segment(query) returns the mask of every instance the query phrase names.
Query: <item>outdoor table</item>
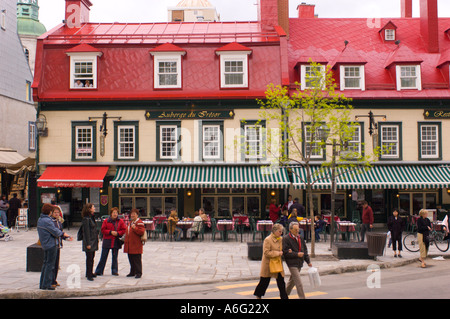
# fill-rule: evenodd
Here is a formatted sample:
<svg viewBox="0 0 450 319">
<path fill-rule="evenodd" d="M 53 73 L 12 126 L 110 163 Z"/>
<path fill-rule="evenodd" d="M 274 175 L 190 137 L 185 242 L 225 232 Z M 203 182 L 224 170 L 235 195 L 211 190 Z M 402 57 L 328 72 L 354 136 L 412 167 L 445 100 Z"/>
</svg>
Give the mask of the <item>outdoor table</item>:
<svg viewBox="0 0 450 319">
<path fill-rule="evenodd" d="M 187 230 L 193 226 L 194 222 L 192 221 L 186 220 L 188 221 L 178 221 L 176 225 L 181 229 L 182 229 L 183 233 L 183 239 L 187 239 Z"/>
<path fill-rule="evenodd" d="M 348 236 L 345 238 L 349 239 L 350 237 L 350 233 L 355 231 L 355 228 L 356 224 L 351 222 L 345 221 L 344 221 L 337 222 L 338 231 L 345 232 L 345 236 Z"/>
<path fill-rule="evenodd" d="M 241 242 L 243 241 L 243 237 L 244 227 L 245 226 L 249 227 L 249 219 L 247 215 L 239 214 L 235 214 L 232 219 L 232 220 L 234 224 L 238 221 L 238 228 L 241 235 Z"/>
<path fill-rule="evenodd" d="M 229 220 L 218 220 L 217 223 L 216 228 L 217 226 L 217 230 L 223 232 L 223 240 L 226 241 L 228 240 L 228 236 L 227 232 L 232 230 L 234 229 L 234 225 L 233 221 Z"/>
<path fill-rule="evenodd" d="M 305 236 L 305 241 L 309 241 L 310 237 L 311 227 L 311 221 L 309 218 L 308 220 L 304 219 L 299 222 L 299 226 L 302 230 L 303 229 Z"/>
<path fill-rule="evenodd" d="M 331 224 L 331 215 L 323 215 L 323 219 L 326 221 L 328 225 Z M 334 216 L 335 222 L 339 222 L 340 221 L 340 217 L 339 216 L 335 216 L 335 218 Z"/>
<path fill-rule="evenodd" d="M 150 238 L 150 236 L 151 232 L 155 230 L 155 222 L 154 224 L 153 220 L 145 219 L 141 220 L 143 221 L 145 228 L 147 232 L 148 237 Z"/>
<path fill-rule="evenodd" d="M 158 224 L 159 224 L 165 221 L 166 219 L 167 221 L 167 216 L 165 215 L 155 215 L 153 218 L 153 222 L 157 223 Z"/>
<path fill-rule="evenodd" d="M 267 237 L 269 232 L 272 230 L 273 226 L 273 222 L 270 220 L 259 220 L 261 221 L 257 221 L 257 225 L 256 226 L 257 230 L 262 232 L 262 240 L 263 240 Z"/>
</svg>

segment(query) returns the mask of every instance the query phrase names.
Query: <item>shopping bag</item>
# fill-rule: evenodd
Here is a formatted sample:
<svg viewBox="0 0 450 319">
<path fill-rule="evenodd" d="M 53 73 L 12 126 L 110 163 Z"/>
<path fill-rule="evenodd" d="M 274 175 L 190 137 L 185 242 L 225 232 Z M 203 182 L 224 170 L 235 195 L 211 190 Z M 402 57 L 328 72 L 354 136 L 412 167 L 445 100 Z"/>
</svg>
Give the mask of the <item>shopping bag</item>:
<svg viewBox="0 0 450 319">
<path fill-rule="evenodd" d="M 317 268 L 313 267 L 310 267 L 308 271 L 309 281 L 310 279 L 310 285 L 314 288 L 316 288 L 320 286 L 321 285 L 321 281 L 319 273 Z"/>
<path fill-rule="evenodd" d="M 276 257 L 274 258 L 270 258 L 269 263 L 269 267 L 270 273 L 279 273 L 283 271 L 283 269 L 281 257 Z"/>
</svg>

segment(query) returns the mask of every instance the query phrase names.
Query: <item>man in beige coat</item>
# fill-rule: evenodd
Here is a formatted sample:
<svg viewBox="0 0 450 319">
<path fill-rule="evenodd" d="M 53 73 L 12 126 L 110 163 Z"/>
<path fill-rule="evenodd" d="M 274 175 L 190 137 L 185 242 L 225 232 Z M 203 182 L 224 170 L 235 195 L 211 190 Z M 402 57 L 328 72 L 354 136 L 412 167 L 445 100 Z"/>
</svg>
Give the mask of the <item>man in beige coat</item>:
<svg viewBox="0 0 450 319">
<path fill-rule="evenodd" d="M 280 224 L 275 224 L 272 229 L 272 233 L 264 240 L 263 247 L 263 255 L 261 264 L 260 281 L 258 285 L 255 290 L 254 295 L 259 299 L 264 296 L 268 286 L 272 277 L 276 278 L 277 284 L 280 294 L 280 299 L 288 299 L 288 296 L 286 292 L 286 287 L 284 279 L 284 271 L 282 267 L 281 272 L 273 273 L 270 272 L 270 266 L 269 266 L 271 258 L 279 258 L 283 255 L 282 248 L 282 242 L 283 226 Z"/>
</svg>

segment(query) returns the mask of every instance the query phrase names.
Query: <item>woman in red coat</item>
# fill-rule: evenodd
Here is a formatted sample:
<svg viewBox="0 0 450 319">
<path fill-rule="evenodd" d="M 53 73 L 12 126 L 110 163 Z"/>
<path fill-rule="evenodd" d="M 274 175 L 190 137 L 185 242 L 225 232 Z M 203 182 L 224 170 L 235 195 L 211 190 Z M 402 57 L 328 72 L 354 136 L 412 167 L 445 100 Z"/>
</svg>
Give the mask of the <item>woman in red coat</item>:
<svg viewBox="0 0 450 319">
<path fill-rule="evenodd" d="M 119 213 L 119 209 L 117 207 L 113 207 L 110 212 L 110 217 L 104 220 L 101 227 L 101 232 L 103 235 L 102 254 L 99 263 L 96 268 L 95 275 L 103 275 L 104 270 L 107 260 L 110 249 L 112 252 L 112 262 L 111 267 L 112 275 L 118 276 L 118 252 L 121 247 L 121 243 L 120 238 L 125 234 L 126 230 L 126 226 L 123 220 L 118 217 Z"/>
<path fill-rule="evenodd" d="M 143 245 L 141 237 L 146 231 L 145 226 L 141 219 L 139 219 L 139 211 L 136 209 L 132 209 L 130 213 L 130 224 L 127 228 L 124 246 L 124 252 L 128 254 L 128 258 L 130 263 L 130 272 L 127 277 L 141 278 L 142 274 L 142 261 Z"/>
<path fill-rule="evenodd" d="M 280 212 L 281 210 L 280 205 L 276 205 L 276 199 L 272 199 L 269 208 L 269 218 L 273 221 L 271 222 L 276 223 L 280 217 Z"/>
</svg>

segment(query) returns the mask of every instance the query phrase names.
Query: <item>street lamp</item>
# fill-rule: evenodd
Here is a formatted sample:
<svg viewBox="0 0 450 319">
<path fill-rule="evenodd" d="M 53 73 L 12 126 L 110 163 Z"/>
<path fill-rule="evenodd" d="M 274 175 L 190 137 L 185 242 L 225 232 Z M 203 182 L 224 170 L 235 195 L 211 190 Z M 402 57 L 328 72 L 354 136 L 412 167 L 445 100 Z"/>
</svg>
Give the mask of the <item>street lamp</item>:
<svg viewBox="0 0 450 319">
<path fill-rule="evenodd" d="M 369 135 L 372 136 L 373 132 L 378 129 L 378 123 L 375 122 L 375 117 L 382 117 L 382 121 L 386 121 L 386 115 L 374 115 L 372 111 L 371 112 L 370 110 L 368 115 L 357 115 L 355 116 L 355 120 L 358 121 L 360 117 L 368 117 L 369 119 Z"/>
<path fill-rule="evenodd" d="M 47 121 L 45 115 L 41 114 L 39 114 L 38 118 L 37 118 L 35 123 L 37 131 L 39 136 L 43 137 L 47 137 L 48 135 Z"/>
</svg>

